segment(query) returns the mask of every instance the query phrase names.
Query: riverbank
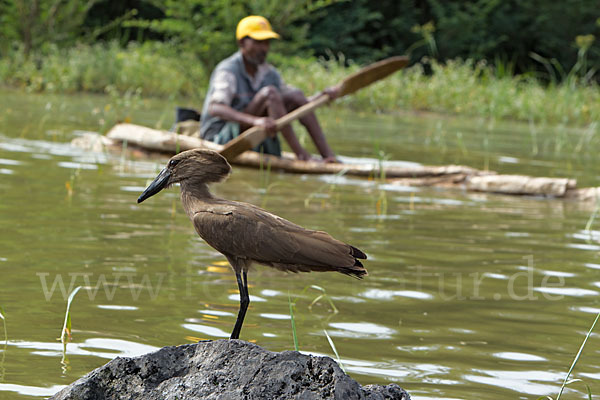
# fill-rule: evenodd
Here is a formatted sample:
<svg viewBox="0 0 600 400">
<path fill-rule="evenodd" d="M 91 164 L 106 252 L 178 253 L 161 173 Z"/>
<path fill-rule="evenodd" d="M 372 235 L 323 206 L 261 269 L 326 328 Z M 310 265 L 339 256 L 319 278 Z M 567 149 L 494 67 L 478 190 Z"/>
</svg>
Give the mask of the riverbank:
<svg viewBox="0 0 600 400">
<path fill-rule="evenodd" d="M 359 111 L 392 113 L 404 110 L 426 111 L 500 119 L 512 119 L 544 124 L 558 124 L 568 126 L 596 126 L 600 120 L 600 91 L 597 84 L 584 82 L 575 71 L 566 75 L 562 83 L 543 84 L 534 75 L 513 77 L 510 65 L 501 63 L 495 65 L 469 60 L 454 60 L 443 65 L 431 60 L 422 60 L 433 74 L 426 74 L 424 64 L 418 63 L 376 84 L 346 98 L 339 99 L 336 104 Z M 115 43 L 76 46 L 69 49 L 52 48 L 26 59 L 21 50 L 13 50 L 9 57 L 0 59 L 0 80 L 4 85 L 34 92 L 76 93 L 83 92 L 107 93 L 116 96 L 146 96 L 166 98 L 176 101 L 201 104 L 210 73 L 190 54 L 185 54 L 169 44 L 148 42 L 142 45 L 131 44 L 125 50 Z M 285 59 L 273 53 L 269 60 L 278 67 L 286 82 L 310 94 L 337 83 L 360 66 L 345 67 L 336 61 L 297 58 Z"/>
</svg>

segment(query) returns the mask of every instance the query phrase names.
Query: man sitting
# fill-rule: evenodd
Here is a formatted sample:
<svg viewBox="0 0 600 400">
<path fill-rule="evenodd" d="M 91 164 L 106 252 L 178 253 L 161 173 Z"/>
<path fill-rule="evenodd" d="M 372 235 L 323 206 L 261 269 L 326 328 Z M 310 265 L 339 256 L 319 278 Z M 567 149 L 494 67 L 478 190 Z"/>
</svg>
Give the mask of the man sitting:
<svg viewBox="0 0 600 400">
<path fill-rule="evenodd" d="M 236 35 L 239 51 L 219 63 L 211 75 L 209 87 L 203 107 L 200 134 L 202 139 L 224 144 L 233 139 L 250 127 L 257 126 L 264 128 L 269 137 L 253 150 L 281 156 L 281 146 L 277 136 L 276 119 L 305 104 L 309 101 L 300 90 L 287 86 L 275 68 L 266 62 L 270 46 L 270 40 L 280 38 L 278 34 L 273 31 L 268 21 L 260 16 L 250 16 L 241 20 L 237 26 Z M 325 162 L 337 162 L 334 154 L 326 140 L 315 114 L 311 112 L 299 120 L 305 126 Z M 279 130 L 299 160 L 308 160 L 312 157 L 300 144 L 290 123 Z M 330 88 L 325 91 L 333 99 L 337 94 L 336 88 Z"/>
</svg>

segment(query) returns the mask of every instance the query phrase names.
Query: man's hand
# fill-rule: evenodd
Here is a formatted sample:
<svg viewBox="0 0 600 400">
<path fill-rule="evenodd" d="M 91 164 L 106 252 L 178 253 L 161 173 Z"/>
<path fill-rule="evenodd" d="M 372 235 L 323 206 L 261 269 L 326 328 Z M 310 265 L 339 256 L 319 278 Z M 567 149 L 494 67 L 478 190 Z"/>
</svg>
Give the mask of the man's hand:
<svg viewBox="0 0 600 400">
<path fill-rule="evenodd" d="M 267 134 L 271 137 L 275 137 L 277 133 L 277 129 L 276 122 L 273 118 L 269 117 L 258 117 L 260 118 L 256 118 L 253 122 L 253 126 L 260 127 L 264 129 Z"/>
<path fill-rule="evenodd" d="M 322 93 L 328 95 L 330 100 L 331 101 L 335 99 L 339 96 L 339 92 L 340 88 L 336 85 L 337 86 L 334 86 L 324 89 Z"/>
<path fill-rule="evenodd" d="M 301 161 L 312 161 L 313 159 L 310 153 L 309 153 L 304 149 L 302 149 L 302 150 L 296 153 L 296 158 Z"/>
<path fill-rule="evenodd" d="M 329 98 L 329 102 L 330 102 L 336 99 L 339 95 L 340 88 L 336 85 L 336 86 L 329 87 L 318 93 L 306 99 L 310 102 L 314 100 L 323 95 L 327 95 Z"/>
</svg>

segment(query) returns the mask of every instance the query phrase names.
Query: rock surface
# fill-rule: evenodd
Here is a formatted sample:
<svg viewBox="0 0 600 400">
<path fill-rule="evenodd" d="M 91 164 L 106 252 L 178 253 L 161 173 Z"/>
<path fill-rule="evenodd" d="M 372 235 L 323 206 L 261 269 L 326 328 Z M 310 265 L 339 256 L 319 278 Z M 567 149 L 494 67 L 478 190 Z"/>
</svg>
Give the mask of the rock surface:
<svg viewBox="0 0 600 400">
<path fill-rule="evenodd" d="M 163 348 L 153 353 L 133 358 L 117 358 L 88 374 L 50 398 L 55 400 L 72 399 L 135 399 L 156 400 L 211 399 L 357 399 L 383 400 L 387 399 L 410 400 L 410 396 L 396 384 L 361 386 L 343 372 L 335 361 L 330 358 L 304 355 L 293 351 L 271 352 L 251 343 L 238 340 L 220 340 Z"/>
</svg>

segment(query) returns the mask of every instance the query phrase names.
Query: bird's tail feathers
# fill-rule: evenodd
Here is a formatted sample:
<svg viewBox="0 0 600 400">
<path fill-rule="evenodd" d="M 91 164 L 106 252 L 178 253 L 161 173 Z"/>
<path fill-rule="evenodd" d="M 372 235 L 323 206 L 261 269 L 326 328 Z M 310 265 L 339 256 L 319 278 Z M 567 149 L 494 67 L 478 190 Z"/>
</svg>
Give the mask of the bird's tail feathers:
<svg viewBox="0 0 600 400">
<path fill-rule="evenodd" d="M 361 279 L 369 274 L 362 264 L 358 259 L 355 259 L 355 264 L 351 267 L 344 267 L 337 270 L 339 272 L 350 276 L 359 279 Z"/>
<path fill-rule="evenodd" d="M 266 265 L 271 266 L 279 270 L 290 272 L 309 272 L 313 271 L 318 272 L 324 272 L 328 271 L 335 272 L 339 272 L 352 277 L 360 279 L 368 274 L 366 270 L 359 260 L 355 259 L 354 265 L 350 267 L 328 266 L 301 265 L 297 264 L 273 263 L 260 263 Z"/>
<path fill-rule="evenodd" d="M 355 247 L 350 245 L 351 251 L 351 255 L 356 258 L 361 259 L 367 259 L 367 255 L 359 249 Z"/>
</svg>

